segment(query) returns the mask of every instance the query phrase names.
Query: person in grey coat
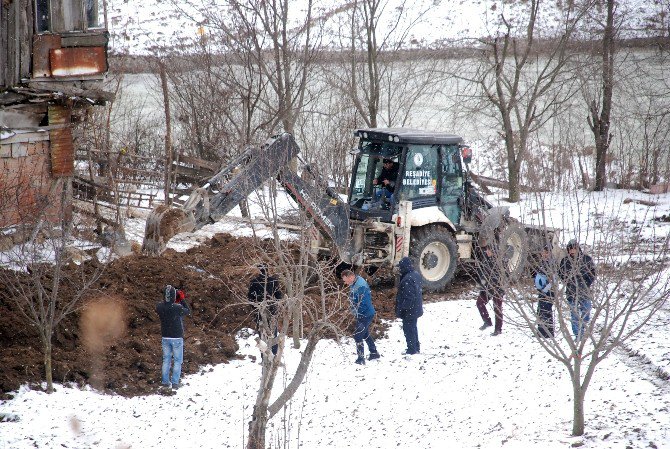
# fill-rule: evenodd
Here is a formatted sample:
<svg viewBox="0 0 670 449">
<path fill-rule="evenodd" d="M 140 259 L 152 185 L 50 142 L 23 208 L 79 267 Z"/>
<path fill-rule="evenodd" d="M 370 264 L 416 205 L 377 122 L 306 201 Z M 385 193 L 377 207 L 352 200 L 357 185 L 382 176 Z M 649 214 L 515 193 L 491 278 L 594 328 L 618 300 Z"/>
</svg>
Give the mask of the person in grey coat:
<svg viewBox="0 0 670 449">
<path fill-rule="evenodd" d="M 414 269 L 412 261 L 409 257 L 404 257 L 399 261 L 400 278 L 396 298 L 396 316 L 402 319 L 404 333 L 407 345 L 406 354 L 411 355 L 416 354 L 420 352 L 420 344 L 418 334 L 417 322 L 419 317 L 423 316 L 422 297 L 422 276 Z"/>
</svg>

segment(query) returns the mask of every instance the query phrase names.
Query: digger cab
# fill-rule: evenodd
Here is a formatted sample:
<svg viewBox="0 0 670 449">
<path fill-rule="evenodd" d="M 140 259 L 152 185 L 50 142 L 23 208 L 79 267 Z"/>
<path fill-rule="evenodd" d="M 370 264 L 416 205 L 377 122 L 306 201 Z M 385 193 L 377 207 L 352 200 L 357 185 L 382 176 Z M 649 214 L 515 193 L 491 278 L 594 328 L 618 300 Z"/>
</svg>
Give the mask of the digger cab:
<svg viewBox="0 0 670 449">
<path fill-rule="evenodd" d="M 375 219 L 384 222 L 392 222 L 394 216 L 397 212 L 400 201 L 411 201 L 413 211 L 436 206 L 449 219 L 454 227 L 460 223 L 461 211 L 459 199 L 464 193 L 464 173 L 461 152 L 463 145 L 463 139 L 456 135 L 402 128 L 356 129 L 355 134 L 359 139 L 349 193 L 350 217 L 355 220 Z"/>
</svg>

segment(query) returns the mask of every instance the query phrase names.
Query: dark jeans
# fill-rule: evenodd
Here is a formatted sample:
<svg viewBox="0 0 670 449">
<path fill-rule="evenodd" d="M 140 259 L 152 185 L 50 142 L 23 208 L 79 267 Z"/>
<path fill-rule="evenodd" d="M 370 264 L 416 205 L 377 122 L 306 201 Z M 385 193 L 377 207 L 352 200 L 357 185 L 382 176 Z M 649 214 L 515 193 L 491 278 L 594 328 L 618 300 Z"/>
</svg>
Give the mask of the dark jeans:
<svg viewBox="0 0 670 449">
<path fill-rule="evenodd" d="M 420 352 L 420 341 L 419 343 L 417 324 L 418 318 L 414 317 L 407 318 L 402 318 L 403 330 L 405 337 L 407 345 L 407 354 L 415 354 Z"/>
<path fill-rule="evenodd" d="M 568 295 L 567 299 L 570 306 L 571 316 L 571 326 L 576 341 L 579 341 L 584 335 L 585 328 L 590 320 L 590 313 L 592 306 L 592 300 L 587 296 L 581 296 L 577 299 L 570 295 Z"/>
<path fill-rule="evenodd" d="M 491 319 L 487 310 L 486 305 L 491 298 L 493 300 L 493 304 L 495 317 L 495 324 L 494 331 L 501 331 L 503 322 L 502 305 L 503 300 L 502 296 L 493 297 L 489 297 L 486 291 L 482 290 L 479 294 L 476 304 L 481 317 L 485 323 L 491 324 Z"/>
<path fill-rule="evenodd" d="M 370 353 L 375 353 L 377 352 L 374 340 L 369 333 L 369 328 L 372 322 L 374 315 L 367 317 L 357 317 L 356 328 L 354 334 L 354 339 L 357 345 L 357 350 L 359 356 L 363 357 L 362 349 L 363 351 L 363 342 L 366 342 Z"/>
<path fill-rule="evenodd" d="M 543 337 L 549 338 L 554 336 L 553 307 L 553 303 L 552 298 L 543 298 L 541 297 L 538 302 L 538 334 Z"/>
</svg>

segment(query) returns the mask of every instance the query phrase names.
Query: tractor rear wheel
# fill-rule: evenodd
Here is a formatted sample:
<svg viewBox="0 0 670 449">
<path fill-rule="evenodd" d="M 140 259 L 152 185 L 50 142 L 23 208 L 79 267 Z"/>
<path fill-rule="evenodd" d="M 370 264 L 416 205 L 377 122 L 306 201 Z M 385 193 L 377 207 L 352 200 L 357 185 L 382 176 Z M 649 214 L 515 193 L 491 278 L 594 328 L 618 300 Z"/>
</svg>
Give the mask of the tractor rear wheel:
<svg viewBox="0 0 670 449">
<path fill-rule="evenodd" d="M 410 254 L 417 271 L 422 275 L 424 288 L 429 291 L 440 292 L 451 282 L 455 274 L 458 261 L 458 247 L 453 237 L 449 231 L 439 226 L 428 226 L 412 231 Z"/>
<path fill-rule="evenodd" d="M 518 221 L 510 218 L 500 236 L 500 247 L 503 252 L 503 255 L 507 264 L 507 270 L 510 281 L 517 281 L 521 276 L 525 268 L 528 256 L 528 237 L 525 231 Z"/>
</svg>

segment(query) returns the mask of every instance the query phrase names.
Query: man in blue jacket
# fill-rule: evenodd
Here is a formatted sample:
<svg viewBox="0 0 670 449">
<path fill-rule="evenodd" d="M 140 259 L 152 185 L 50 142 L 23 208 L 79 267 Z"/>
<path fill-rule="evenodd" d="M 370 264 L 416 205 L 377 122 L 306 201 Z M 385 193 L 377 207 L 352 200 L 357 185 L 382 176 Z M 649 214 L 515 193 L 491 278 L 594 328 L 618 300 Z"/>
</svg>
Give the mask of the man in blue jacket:
<svg viewBox="0 0 670 449">
<path fill-rule="evenodd" d="M 183 299 L 179 304 L 175 303 L 177 292 L 175 288 L 171 285 L 166 285 L 164 293 L 164 300 L 156 305 L 156 311 L 160 317 L 161 327 L 163 360 L 162 367 L 162 386 L 164 387 L 176 389 L 180 387 L 180 382 L 181 368 L 183 360 L 183 321 L 182 317 L 190 314 L 190 309 Z M 173 358 L 174 362 L 172 369 L 172 375 L 170 378 L 170 367 Z"/>
<path fill-rule="evenodd" d="M 367 343 L 369 351 L 369 360 L 378 359 L 380 356 L 376 348 L 374 340 L 369 332 L 369 328 L 376 313 L 371 300 L 371 291 L 368 284 L 362 277 L 357 275 L 350 270 L 344 270 L 341 275 L 342 279 L 346 285 L 350 286 L 350 293 L 349 298 L 352 312 L 356 319 L 356 327 L 354 335 L 354 339 L 356 343 L 357 355 L 356 363 L 361 365 L 365 364 L 364 351 L 364 342 Z"/>
<path fill-rule="evenodd" d="M 420 352 L 420 344 L 418 336 L 417 322 L 419 317 L 423 316 L 422 299 L 422 279 L 420 274 L 414 269 L 412 261 L 409 257 L 404 257 L 399 261 L 400 278 L 396 298 L 396 316 L 402 319 L 403 325 L 403 330 L 407 345 L 407 349 L 406 354 L 411 355 L 416 354 Z"/>
</svg>

